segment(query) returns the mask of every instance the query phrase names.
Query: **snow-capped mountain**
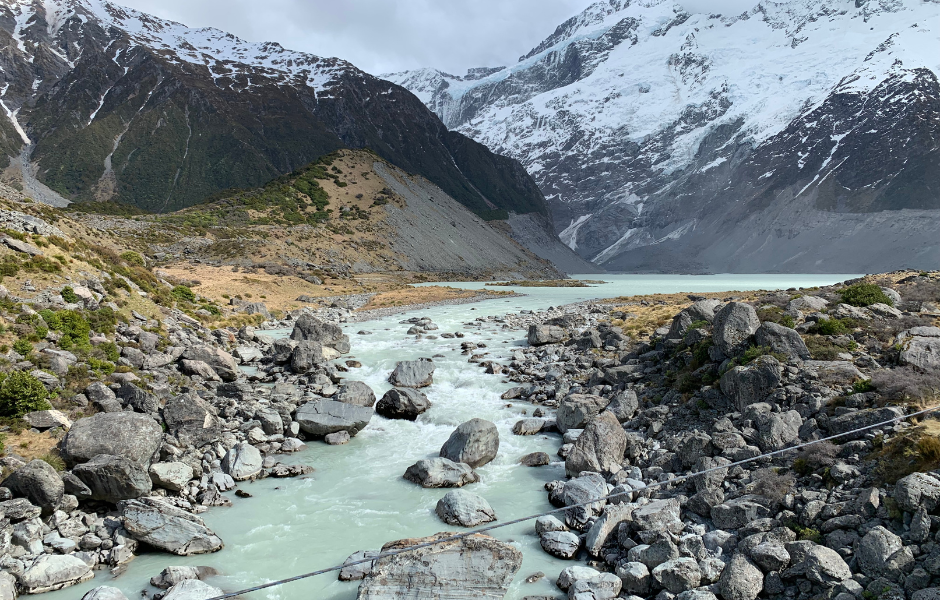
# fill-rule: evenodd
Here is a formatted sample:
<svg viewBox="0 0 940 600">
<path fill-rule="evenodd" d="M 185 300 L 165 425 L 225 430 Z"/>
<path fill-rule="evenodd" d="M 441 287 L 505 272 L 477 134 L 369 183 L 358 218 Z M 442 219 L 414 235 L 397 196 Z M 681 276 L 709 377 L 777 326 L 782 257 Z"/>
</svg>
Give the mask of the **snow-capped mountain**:
<svg viewBox="0 0 940 600">
<path fill-rule="evenodd" d="M 28 185 L 42 184 L 69 200 L 114 200 L 161 212 L 191 205 L 224 188 L 257 186 L 340 147 L 369 148 L 404 170 L 423 175 L 470 209 L 487 218 L 503 217 L 509 212 L 547 218 L 548 212 L 537 186 L 516 161 L 495 154 L 461 134 L 447 130 L 427 108 L 407 90 L 367 74 L 342 60 L 289 51 L 274 43 L 248 43 L 215 28 L 194 29 L 100 0 L 0 0 L 0 111 L 0 155 L 13 157 Z"/>
<path fill-rule="evenodd" d="M 517 158 L 536 180 L 548 199 L 557 232 L 570 247 L 606 268 L 627 270 L 866 271 L 903 266 L 935 266 L 940 260 L 940 6 L 936 0 L 800 0 L 759 3 L 740 15 L 689 14 L 680 5 L 661 0 L 604 0 L 559 26 L 553 34 L 510 67 L 473 70 L 463 77 L 426 69 L 382 76 L 412 91 L 447 124 L 498 152 Z"/>
</svg>

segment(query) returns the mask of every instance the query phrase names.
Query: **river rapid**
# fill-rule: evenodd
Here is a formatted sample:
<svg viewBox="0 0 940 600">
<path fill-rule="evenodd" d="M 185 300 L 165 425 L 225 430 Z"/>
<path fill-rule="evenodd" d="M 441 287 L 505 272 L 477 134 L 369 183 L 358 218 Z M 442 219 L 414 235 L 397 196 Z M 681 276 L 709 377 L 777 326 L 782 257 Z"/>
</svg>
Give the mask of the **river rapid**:
<svg viewBox="0 0 940 600">
<path fill-rule="evenodd" d="M 391 387 L 385 380 L 398 361 L 435 356 L 434 384 L 425 390 L 433 406 L 414 423 L 374 417 L 367 428 L 343 447 L 311 440 L 299 454 L 278 456 L 284 463 L 304 463 L 316 468 L 310 476 L 293 479 L 270 479 L 239 484 L 252 498 L 231 497 L 234 507 L 212 508 L 201 516 L 225 542 L 224 550 L 210 555 L 179 557 L 157 552 L 135 558 L 117 578 L 105 569 L 91 582 L 42 596 L 49 600 L 74 600 L 98 585 L 118 586 L 129 598 L 141 598 L 141 591 L 157 592 L 148 581 L 168 565 L 209 565 L 222 574 L 209 582 L 229 592 L 337 564 L 357 550 L 377 550 L 387 541 L 461 529 L 441 523 L 433 509 L 446 490 L 424 489 L 403 479 L 401 474 L 418 459 L 434 457 L 457 425 L 476 416 L 496 423 L 500 433 L 500 453 L 494 461 L 477 470 L 482 480 L 465 488 L 485 497 L 503 521 L 551 509 L 543 484 L 564 477 L 564 462 L 556 456 L 561 437 L 553 434 L 521 437 L 510 434 L 512 425 L 533 409 L 528 403 L 501 401 L 500 394 L 511 386 L 499 376 L 484 374 L 478 365 L 468 363 L 460 348 L 461 340 L 486 344 L 487 358 L 508 362 L 512 349 L 525 345 L 525 331 L 463 327 L 478 317 L 545 308 L 592 299 L 658 293 L 769 289 L 825 285 L 856 277 L 852 275 L 731 275 L 709 276 L 635 275 L 589 275 L 583 279 L 603 279 L 609 283 L 587 288 L 493 288 L 500 290 L 514 289 L 527 296 L 435 308 L 344 326 L 351 339 L 353 357 L 364 365 L 347 373 L 349 379 L 367 382 L 379 397 Z M 519 599 L 527 595 L 558 594 L 552 581 L 569 562 L 552 558 L 540 549 L 532 521 L 492 532 L 499 539 L 516 543 L 525 557 L 507 598 Z M 245 599 L 292 600 L 309 599 L 354 600 L 359 582 L 339 582 L 335 572 L 247 595 Z M 434 333 L 465 331 L 465 339 L 414 339 L 400 321 L 418 315 L 430 317 L 441 329 Z M 555 461 L 547 467 L 529 468 L 518 464 L 523 454 L 546 451 Z M 547 577 L 530 585 L 524 579 L 541 570 Z M 452 287 L 481 288 L 480 282 L 448 283 Z M 289 331 L 265 332 L 286 337 Z M 357 335 L 363 329 L 372 335 Z"/>
</svg>

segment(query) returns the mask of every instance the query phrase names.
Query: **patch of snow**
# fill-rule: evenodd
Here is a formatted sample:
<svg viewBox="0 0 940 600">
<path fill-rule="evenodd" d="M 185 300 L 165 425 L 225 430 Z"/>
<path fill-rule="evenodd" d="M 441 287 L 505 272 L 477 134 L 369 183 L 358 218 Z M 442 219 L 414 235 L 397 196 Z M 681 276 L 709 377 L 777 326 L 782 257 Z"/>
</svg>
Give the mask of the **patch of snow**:
<svg viewBox="0 0 940 600">
<path fill-rule="evenodd" d="M 586 215 L 583 215 L 572 221 L 570 225 L 563 230 L 559 235 L 559 239 L 573 250 L 577 250 L 577 233 L 581 226 L 593 216 L 591 213 Z"/>
</svg>

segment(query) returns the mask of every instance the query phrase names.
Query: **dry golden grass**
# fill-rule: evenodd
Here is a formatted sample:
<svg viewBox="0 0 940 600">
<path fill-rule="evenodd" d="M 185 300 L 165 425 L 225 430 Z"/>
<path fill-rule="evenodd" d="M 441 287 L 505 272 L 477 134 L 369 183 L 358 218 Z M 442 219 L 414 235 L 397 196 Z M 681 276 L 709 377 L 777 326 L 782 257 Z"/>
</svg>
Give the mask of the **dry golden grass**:
<svg viewBox="0 0 940 600">
<path fill-rule="evenodd" d="M 876 475 L 882 483 L 892 483 L 914 472 L 924 472 L 940 468 L 940 421 L 933 419 L 927 419 L 891 439 L 872 455 L 877 460 Z"/>
<path fill-rule="evenodd" d="M 4 442 L 6 452 L 16 454 L 27 460 L 31 460 L 51 454 L 58 454 L 55 450 L 59 440 L 51 435 L 47 432 L 39 433 L 34 433 L 27 429 L 25 429 L 17 433 L 8 433 Z"/>
<path fill-rule="evenodd" d="M 419 304 L 475 297 L 482 294 L 495 295 L 500 293 L 486 290 L 467 290 L 443 286 L 428 286 L 424 287 L 409 287 L 377 294 L 371 298 L 368 304 L 359 310 L 370 310 L 382 308 L 405 306 Z"/>
<path fill-rule="evenodd" d="M 667 325 L 678 312 L 692 304 L 685 292 L 674 294 L 657 294 L 641 296 L 616 298 L 608 301 L 614 305 L 613 311 L 620 311 L 629 315 L 625 320 L 615 319 L 612 324 L 622 327 L 623 331 L 636 339 L 647 339 L 652 336 L 657 328 Z M 765 292 L 755 291 L 744 292 L 734 291 L 696 294 L 703 297 L 722 299 L 733 296 L 746 301 L 755 299 Z"/>
</svg>

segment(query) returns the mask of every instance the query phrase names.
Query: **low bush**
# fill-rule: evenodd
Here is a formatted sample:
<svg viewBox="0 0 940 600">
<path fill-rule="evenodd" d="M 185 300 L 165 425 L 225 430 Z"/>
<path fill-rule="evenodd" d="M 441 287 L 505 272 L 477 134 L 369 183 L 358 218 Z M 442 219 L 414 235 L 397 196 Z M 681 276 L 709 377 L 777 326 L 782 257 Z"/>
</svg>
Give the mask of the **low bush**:
<svg viewBox="0 0 940 600">
<path fill-rule="evenodd" d="M 13 350 L 24 357 L 30 355 L 33 351 L 33 347 L 31 343 L 26 339 L 20 338 L 12 346 Z"/>
<path fill-rule="evenodd" d="M 884 293 L 880 287 L 874 284 L 866 283 L 858 283 L 845 288 L 839 292 L 842 302 L 853 306 L 864 307 L 877 303 L 882 303 L 893 307 L 893 301 Z"/>
<path fill-rule="evenodd" d="M 182 285 L 177 285 L 172 289 L 171 294 L 177 301 L 185 301 L 193 303 L 196 301 L 196 295 L 188 286 Z"/>
<path fill-rule="evenodd" d="M 888 401 L 905 402 L 926 405 L 933 403 L 940 395 L 940 372 L 934 370 L 928 371 L 921 371 L 908 366 L 875 371 L 872 376 L 871 386 L 879 392 Z"/>
<path fill-rule="evenodd" d="M 876 460 L 875 476 L 878 482 L 892 484 L 911 473 L 932 471 L 940 467 L 940 422 L 933 420 L 925 420 L 920 424 L 906 430 L 887 441 L 872 455 Z"/>
<path fill-rule="evenodd" d="M 61 294 L 64 301 L 71 304 L 79 302 L 79 296 L 75 293 L 73 287 L 67 286 L 62 289 Z"/>
<path fill-rule="evenodd" d="M 8 417 L 18 417 L 28 412 L 40 410 L 47 410 L 52 408 L 48 401 L 49 395 L 48 391 L 39 379 L 24 371 L 15 371 L 8 374 L 0 374 L 0 415 Z"/>
<path fill-rule="evenodd" d="M 133 265 L 141 266 L 141 267 L 145 266 L 145 262 L 141 254 L 137 252 L 133 251 L 126 251 L 120 254 L 120 258 L 126 262 Z"/>
</svg>

